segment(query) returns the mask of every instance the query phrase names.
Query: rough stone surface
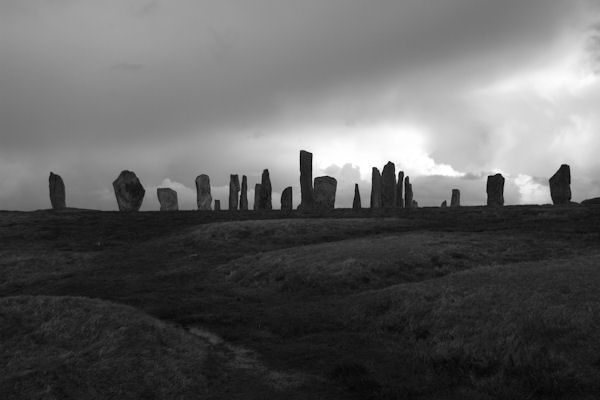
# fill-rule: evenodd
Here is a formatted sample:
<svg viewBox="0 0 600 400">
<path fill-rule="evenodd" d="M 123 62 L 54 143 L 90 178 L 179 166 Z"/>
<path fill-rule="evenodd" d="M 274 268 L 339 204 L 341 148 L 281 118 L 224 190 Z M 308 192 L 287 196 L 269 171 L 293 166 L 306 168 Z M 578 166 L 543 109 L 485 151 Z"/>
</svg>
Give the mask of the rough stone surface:
<svg viewBox="0 0 600 400">
<path fill-rule="evenodd" d="M 157 195 L 160 205 L 160 211 L 178 211 L 178 199 L 177 192 L 169 188 L 157 188 Z"/>
<path fill-rule="evenodd" d="M 441 203 L 441 207 L 444 208 L 448 207 L 447 206 L 447 201 L 445 200 Z"/>
<path fill-rule="evenodd" d="M 214 199 L 214 210 L 216 211 L 220 211 L 221 209 L 221 204 L 220 200 L 216 199 L 215 201 Z"/>
<path fill-rule="evenodd" d="M 487 206 L 498 207 L 504 205 L 504 199 L 503 195 L 505 179 L 500 173 L 488 176 L 486 189 L 487 195 Z"/>
<path fill-rule="evenodd" d="M 292 201 L 292 187 L 286 187 L 283 191 L 281 195 L 281 210 L 284 211 L 291 211 L 293 206 Z"/>
<path fill-rule="evenodd" d="M 456 189 L 452 189 L 451 202 L 451 207 L 459 207 L 460 205 L 460 190 Z"/>
<path fill-rule="evenodd" d="M 243 174 L 242 180 L 240 198 L 240 202 L 239 207 L 240 205 L 240 210 L 248 210 L 248 206 L 247 187 L 247 177 Z"/>
<path fill-rule="evenodd" d="M 308 152 L 304 150 L 300 150 L 300 180 L 301 198 L 301 202 L 298 208 L 300 209 L 309 210 L 313 208 L 314 204 L 313 190 L 312 167 L 312 153 Z"/>
<path fill-rule="evenodd" d="M 262 173 L 261 181 L 262 191 L 261 197 L 262 195 L 261 203 L 264 209 L 268 210 L 272 210 L 272 188 L 268 169 L 264 169 Z"/>
<path fill-rule="evenodd" d="M 328 176 L 322 176 L 314 178 L 314 187 L 313 191 L 314 201 L 315 208 L 322 210 L 334 209 L 337 184 L 337 180 L 335 178 Z"/>
<path fill-rule="evenodd" d="M 379 171 L 376 167 L 372 167 L 372 183 L 370 203 L 370 208 L 372 209 L 381 208 L 382 204 L 382 196 L 381 192 L 382 188 L 382 180 L 381 175 Z"/>
<path fill-rule="evenodd" d="M 409 176 L 406 176 L 404 181 L 405 195 L 404 203 L 406 208 L 411 208 L 413 205 L 413 198 L 412 183 L 411 185 Z"/>
<path fill-rule="evenodd" d="M 53 209 L 58 210 L 66 208 L 66 202 L 65 187 L 64 183 L 62 179 L 59 175 L 50 172 L 49 181 L 49 192 L 51 205 Z"/>
<path fill-rule="evenodd" d="M 358 184 L 355 184 L 354 193 L 353 205 L 353 209 L 357 210 L 362 208 L 362 206 L 359 188 Z"/>
<path fill-rule="evenodd" d="M 145 193 L 144 189 L 134 172 L 125 170 L 120 173 L 118 178 L 113 182 L 113 186 L 115 193 L 118 205 L 120 211 L 138 211 L 142 204 Z"/>
<path fill-rule="evenodd" d="M 238 175 L 230 174 L 229 193 L 229 202 L 228 206 L 229 210 L 238 210 L 238 204 L 240 188 L 239 178 Z"/>
<path fill-rule="evenodd" d="M 253 209 L 256 210 L 264 210 L 264 205 L 262 202 L 263 197 L 262 196 L 262 185 L 260 184 L 255 184 L 254 198 L 254 202 Z"/>
<path fill-rule="evenodd" d="M 571 190 L 570 185 L 571 181 L 570 168 L 568 164 L 562 164 L 556 173 L 549 179 L 549 183 L 551 195 L 552 200 L 554 205 L 566 204 L 570 204 L 571 200 Z"/>
<path fill-rule="evenodd" d="M 411 208 L 418 208 L 419 206 L 417 201 L 416 200 L 412 200 L 412 203 Z"/>
<path fill-rule="evenodd" d="M 212 210 L 212 198 L 211 191 L 210 180 L 209 176 L 205 174 L 201 174 L 195 180 L 197 192 L 197 204 L 198 210 Z"/>
<path fill-rule="evenodd" d="M 392 208 L 396 206 L 396 179 L 395 164 L 390 161 L 384 166 L 382 172 L 382 207 L 387 208 Z"/>
<path fill-rule="evenodd" d="M 404 178 L 404 173 L 403 171 L 399 171 L 398 176 L 396 187 L 396 207 L 401 208 L 405 207 L 404 206 L 403 192 Z"/>
</svg>

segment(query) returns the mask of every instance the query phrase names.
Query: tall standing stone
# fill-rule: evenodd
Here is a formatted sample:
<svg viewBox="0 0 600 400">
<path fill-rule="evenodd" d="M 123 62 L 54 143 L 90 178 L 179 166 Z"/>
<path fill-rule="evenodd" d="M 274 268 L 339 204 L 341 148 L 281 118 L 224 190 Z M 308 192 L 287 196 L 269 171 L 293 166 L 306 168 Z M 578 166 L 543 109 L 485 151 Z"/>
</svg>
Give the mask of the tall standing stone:
<svg viewBox="0 0 600 400">
<path fill-rule="evenodd" d="M 144 189 L 134 172 L 125 170 L 120 173 L 118 178 L 113 182 L 113 186 L 115 193 L 118 205 L 120 211 L 138 211 L 141 206 L 145 193 Z"/>
<path fill-rule="evenodd" d="M 562 164 L 558 170 L 549 180 L 551 196 L 554 205 L 565 204 L 570 204 L 571 200 L 571 192 L 570 185 L 571 181 L 570 168 L 568 164 Z"/>
<path fill-rule="evenodd" d="M 240 190 L 240 186 L 238 174 L 234 175 L 230 175 L 229 192 L 229 210 L 238 210 L 238 197 Z"/>
<path fill-rule="evenodd" d="M 413 204 L 413 196 L 412 183 L 411 185 L 409 176 L 406 176 L 404 182 L 405 194 L 405 198 L 404 202 L 405 204 L 405 208 L 412 208 Z"/>
<path fill-rule="evenodd" d="M 382 184 L 382 180 L 381 175 L 379 171 L 376 167 L 372 167 L 372 183 L 370 203 L 370 208 L 374 209 L 381 208 L 382 204 L 382 198 L 381 194 Z"/>
<path fill-rule="evenodd" d="M 220 211 L 221 209 L 221 203 L 219 199 L 215 199 L 217 200 L 214 200 L 214 211 Z"/>
<path fill-rule="evenodd" d="M 178 211 L 178 199 L 177 192 L 169 188 L 157 188 L 157 195 L 160 205 L 160 211 Z"/>
<path fill-rule="evenodd" d="M 272 188 L 268 169 L 264 169 L 262 173 L 261 181 L 262 191 L 262 202 L 264 209 L 268 210 L 272 210 Z"/>
<path fill-rule="evenodd" d="M 314 205 L 313 190 L 312 167 L 312 153 L 308 152 L 304 150 L 300 150 L 300 180 L 301 198 L 301 202 L 298 208 L 301 209 L 308 210 L 312 209 Z"/>
<path fill-rule="evenodd" d="M 205 174 L 201 174 L 195 180 L 197 192 L 197 204 L 198 210 L 212 210 L 212 200 L 210 180 L 209 176 Z"/>
<path fill-rule="evenodd" d="M 49 192 L 51 205 L 53 209 L 58 210 L 66 208 L 66 202 L 65 187 L 64 183 L 62 179 L 59 175 L 50 172 L 49 181 Z"/>
<path fill-rule="evenodd" d="M 453 207 L 459 207 L 460 205 L 460 190 L 456 189 L 452 189 L 451 202 L 450 206 Z"/>
<path fill-rule="evenodd" d="M 263 197 L 262 194 L 262 185 L 260 184 L 255 184 L 254 198 L 254 202 L 253 209 L 256 210 L 262 210 L 264 209 L 264 205 L 262 202 Z"/>
<path fill-rule="evenodd" d="M 291 211 L 293 206 L 292 203 L 292 187 L 286 187 L 283 191 L 281 195 L 281 210 L 284 211 Z"/>
<path fill-rule="evenodd" d="M 337 180 L 335 178 L 328 176 L 322 176 L 314 178 L 314 188 L 313 192 L 315 208 L 322 210 L 327 210 L 334 209 L 337 184 Z"/>
<path fill-rule="evenodd" d="M 382 206 L 385 208 L 392 208 L 396 206 L 396 181 L 395 164 L 390 161 L 384 166 L 382 173 Z"/>
<path fill-rule="evenodd" d="M 240 210 L 248 210 L 248 206 L 247 187 L 247 179 L 246 175 L 243 175 L 242 180 L 240 198 L 240 202 L 239 207 L 240 205 Z"/>
<path fill-rule="evenodd" d="M 358 184 L 355 184 L 354 192 L 353 207 L 354 210 L 357 210 L 362 208 L 361 199 L 360 195 L 359 188 Z"/>
<path fill-rule="evenodd" d="M 503 195 L 505 179 L 500 173 L 488 176 L 487 181 L 486 189 L 487 195 L 487 205 L 495 207 L 503 206 L 504 202 L 504 198 Z"/>
<path fill-rule="evenodd" d="M 400 208 L 404 207 L 403 191 L 404 179 L 404 173 L 403 171 L 399 171 L 398 176 L 396 187 L 396 207 Z"/>
</svg>

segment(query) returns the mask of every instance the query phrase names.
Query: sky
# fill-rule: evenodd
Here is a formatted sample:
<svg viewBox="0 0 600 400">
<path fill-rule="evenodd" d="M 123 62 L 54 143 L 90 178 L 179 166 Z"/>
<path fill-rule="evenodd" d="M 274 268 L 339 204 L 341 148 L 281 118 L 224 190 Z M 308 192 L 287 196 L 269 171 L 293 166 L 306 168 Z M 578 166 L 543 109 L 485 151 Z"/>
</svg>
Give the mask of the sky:
<svg viewBox="0 0 600 400">
<path fill-rule="evenodd" d="M 29 210 L 49 208 L 48 177 L 51 170 L 63 177 L 68 207 L 117 210 L 112 181 L 125 169 L 134 171 L 147 191 L 141 210 L 159 210 L 156 187 L 170 187 L 178 192 L 181 209 L 195 209 L 195 177 L 204 173 L 211 177 L 213 197 L 227 205 L 229 174 L 247 175 L 250 190 L 259 182 L 262 169 L 270 169 L 275 209 L 285 186 L 293 186 L 295 207 L 299 202 L 299 149 L 313 152 L 313 176 L 329 175 L 338 179 L 337 207 L 351 207 L 354 183 L 359 184 L 363 205 L 368 205 L 372 166 L 381 169 L 389 160 L 411 177 L 415 198 L 421 206 L 439 206 L 458 187 L 463 205 L 484 205 L 486 175 L 501 172 L 505 177 L 505 204 L 550 204 L 548 179 L 564 162 L 571 166 L 573 201 L 600 196 L 600 0 L 111 0 L 0 0 L 0 209 Z"/>
</svg>

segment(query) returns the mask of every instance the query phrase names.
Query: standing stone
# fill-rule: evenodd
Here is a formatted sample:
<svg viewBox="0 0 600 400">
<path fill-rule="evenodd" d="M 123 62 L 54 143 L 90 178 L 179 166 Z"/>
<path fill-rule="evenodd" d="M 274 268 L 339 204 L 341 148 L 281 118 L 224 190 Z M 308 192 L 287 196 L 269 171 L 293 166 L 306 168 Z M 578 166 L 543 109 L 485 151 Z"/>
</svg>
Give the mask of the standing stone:
<svg viewBox="0 0 600 400">
<path fill-rule="evenodd" d="M 405 204 L 405 208 L 411 208 L 413 205 L 413 198 L 412 183 L 411 185 L 409 176 L 406 176 L 404 182 L 405 194 L 405 198 L 404 202 Z"/>
<path fill-rule="evenodd" d="M 221 204 L 220 200 L 216 199 L 215 201 L 214 199 L 214 211 L 220 211 L 221 209 Z"/>
<path fill-rule="evenodd" d="M 197 192 L 197 204 L 198 210 L 212 210 L 212 198 L 211 191 L 210 180 L 209 176 L 205 174 L 201 174 L 195 180 Z"/>
<path fill-rule="evenodd" d="M 570 168 L 568 164 L 562 164 L 558 170 L 549 180 L 551 196 L 554 205 L 565 204 L 570 204 L 571 200 L 571 192 L 570 185 L 571 181 Z"/>
<path fill-rule="evenodd" d="M 272 210 L 272 188 L 268 169 L 264 169 L 262 175 L 261 179 L 262 193 L 262 197 L 261 203 L 264 209 L 268 210 Z"/>
<path fill-rule="evenodd" d="M 314 178 L 314 188 L 313 192 L 315 208 L 322 210 L 329 210 L 334 209 L 337 184 L 337 182 L 335 178 L 328 176 L 322 176 Z"/>
<path fill-rule="evenodd" d="M 125 170 L 120 173 L 118 178 L 113 182 L 113 186 L 115 193 L 118 205 L 120 211 L 138 211 L 141 206 L 145 193 L 144 189 L 134 172 Z"/>
<path fill-rule="evenodd" d="M 240 198 L 240 202 L 239 207 L 240 205 L 240 210 L 248 210 L 248 206 L 247 187 L 247 177 L 243 174 L 242 180 Z"/>
<path fill-rule="evenodd" d="M 441 203 L 441 207 L 444 208 L 448 207 L 447 206 L 447 201 L 445 200 Z"/>
<path fill-rule="evenodd" d="M 66 203 L 65 186 L 63 181 L 60 176 L 50 172 L 49 181 L 49 193 L 50 197 L 51 205 L 53 209 L 58 210 L 66 208 Z"/>
<path fill-rule="evenodd" d="M 234 175 L 230 175 L 229 192 L 229 210 L 238 210 L 238 195 L 240 191 L 240 186 L 238 174 Z"/>
<path fill-rule="evenodd" d="M 390 161 L 384 166 L 382 173 L 382 206 L 385 208 L 391 208 L 396 206 L 396 181 L 395 164 Z"/>
<path fill-rule="evenodd" d="M 177 192 L 169 188 L 157 188 L 157 195 L 160 205 L 160 211 L 178 211 L 178 199 Z"/>
<path fill-rule="evenodd" d="M 418 202 L 416 200 L 412 200 L 412 203 L 411 208 L 415 208 L 415 209 L 419 207 Z"/>
<path fill-rule="evenodd" d="M 381 208 L 382 204 L 382 198 L 381 194 L 382 184 L 382 179 L 379 171 L 376 167 L 372 167 L 372 184 L 370 204 L 370 208 L 374 209 L 377 208 Z"/>
<path fill-rule="evenodd" d="M 281 210 L 284 211 L 291 211 L 292 209 L 292 187 L 286 187 L 283 191 L 281 195 Z"/>
<path fill-rule="evenodd" d="M 262 210 L 264 209 L 264 205 L 262 203 L 262 185 L 260 184 L 255 184 L 254 198 L 254 202 L 253 209 L 256 210 Z"/>
<path fill-rule="evenodd" d="M 404 206 L 403 191 L 404 177 L 404 173 L 403 171 L 399 171 L 398 176 L 396 187 L 396 207 L 401 208 L 405 207 Z"/>
<path fill-rule="evenodd" d="M 354 192 L 353 207 L 354 210 L 357 210 L 362 208 L 361 199 L 360 195 L 359 188 L 358 184 L 355 184 Z"/>
<path fill-rule="evenodd" d="M 460 190 L 456 189 L 452 189 L 451 202 L 451 207 L 459 207 L 460 205 Z"/>
<path fill-rule="evenodd" d="M 302 150 L 300 152 L 300 180 L 301 198 L 301 202 L 298 208 L 302 210 L 308 210 L 312 209 L 314 205 L 313 190 L 312 167 L 312 153 Z"/>
<path fill-rule="evenodd" d="M 503 192 L 504 188 L 505 179 L 500 173 L 488 176 L 486 189 L 487 195 L 487 205 L 489 206 L 498 207 L 503 206 L 504 202 Z"/>
</svg>

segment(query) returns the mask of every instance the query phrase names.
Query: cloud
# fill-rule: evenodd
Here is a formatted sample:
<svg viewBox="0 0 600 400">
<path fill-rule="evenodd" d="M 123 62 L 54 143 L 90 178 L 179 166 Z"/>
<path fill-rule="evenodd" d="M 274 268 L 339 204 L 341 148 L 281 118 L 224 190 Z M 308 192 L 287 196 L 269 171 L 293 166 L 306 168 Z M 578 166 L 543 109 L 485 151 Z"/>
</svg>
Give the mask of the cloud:
<svg viewBox="0 0 600 400">
<path fill-rule="evenodd" d="M 119 64 L 115 64 L 110 67 L 111 70 L 123 71 L 132 72 L 140 71 L 145 67 L 141 64 L 131 63 L 117 63 Z"/>
</svg>

